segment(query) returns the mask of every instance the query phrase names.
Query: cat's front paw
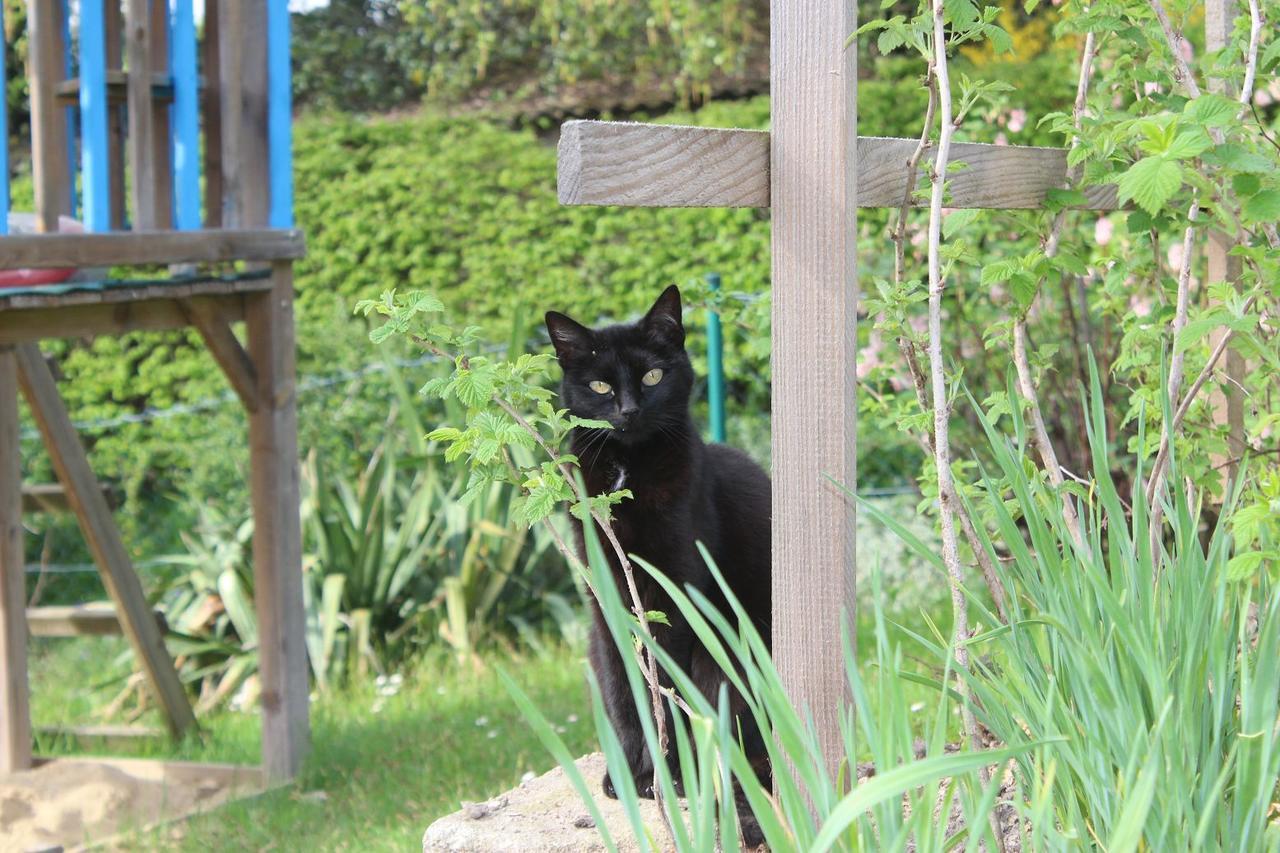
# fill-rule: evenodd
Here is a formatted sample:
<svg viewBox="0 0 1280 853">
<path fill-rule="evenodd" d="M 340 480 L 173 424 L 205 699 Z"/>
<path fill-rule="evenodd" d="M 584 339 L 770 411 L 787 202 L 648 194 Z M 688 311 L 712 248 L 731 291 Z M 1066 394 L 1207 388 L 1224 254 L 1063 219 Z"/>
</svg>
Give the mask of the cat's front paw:
<svg viewBox="0 0 1280 853">
<path fill-rule="evenodd" d="M 611 779 L 608 771 L 606 771 L 603 777 L 601 785 L 604 793 L 609 799 L 618 799 L 617 793 Z"/>
</svg>

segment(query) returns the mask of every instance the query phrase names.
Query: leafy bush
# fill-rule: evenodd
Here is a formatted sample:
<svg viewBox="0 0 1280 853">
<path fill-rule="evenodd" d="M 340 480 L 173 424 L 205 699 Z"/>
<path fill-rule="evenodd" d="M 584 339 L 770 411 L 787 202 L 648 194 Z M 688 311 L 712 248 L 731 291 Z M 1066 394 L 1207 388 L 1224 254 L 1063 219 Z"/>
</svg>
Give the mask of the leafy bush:
<svg viewBox="0 0 1280 853">
<path fill-rule="evenodd" d="M 456 100 L 482 87 L 504 94 L 539 94 L 586 81 L 606 82 L 616 92 L 633 82 L 669 92 L 672 99 L 705 98 L 713 81 L 739 80 L 750 68 L 760 75 L 768 54 L 768 5 L 760 0 L 731 0 L 678 4 L 649 0 L 639 3 L 521 0 L 498 3 L 459 3 L 442 0 L 335 0 L 326 8 L 295 16 L 295 85 L 301 102 L 350 110 L 399 106 L 426 91 L 435 99 Z"/>
</svg>

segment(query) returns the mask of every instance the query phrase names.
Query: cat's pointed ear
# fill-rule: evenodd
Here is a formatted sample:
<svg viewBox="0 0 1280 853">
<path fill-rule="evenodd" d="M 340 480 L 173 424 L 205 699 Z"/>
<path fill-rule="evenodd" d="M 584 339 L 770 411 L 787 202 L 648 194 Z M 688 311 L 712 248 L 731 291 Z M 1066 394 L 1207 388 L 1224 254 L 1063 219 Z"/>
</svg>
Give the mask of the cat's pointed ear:
<svg viewBox="0 0 1280 853">
<path fill-rule="evenodd" d="M 549 310 L 545 316 L 546 326 L 558 358 L 562 364 L 590 353 L 593 347 L 593 338 L 591 330 L 564 314 Z"/>
<path fill-rule="evenodd" d="M 674 284 L 666 288 L 650 309 L 642 322 L 643 327 L 651 336 L 675 346 L 683 346 L 685 336 L 682 321 L 682 312 L 679 288 Z"/>
</svg>

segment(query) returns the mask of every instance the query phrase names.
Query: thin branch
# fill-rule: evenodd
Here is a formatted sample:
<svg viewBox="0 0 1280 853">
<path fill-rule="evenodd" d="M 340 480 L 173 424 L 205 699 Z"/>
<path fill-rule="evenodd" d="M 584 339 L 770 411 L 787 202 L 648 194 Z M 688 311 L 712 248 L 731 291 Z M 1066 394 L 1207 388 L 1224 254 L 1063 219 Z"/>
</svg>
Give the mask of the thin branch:
<svg viewBox="0 0 1280 853">
<path fill-rule="evenodd" d="M 953 133 L 952 99 L 946 51 L 944 0 L 932 0 L 934 68 L 938 91 L 939 137 L 933 169 L 928 230 L 928 271 L 929 277 L 928 326 L 929 330 L 928 351 L 931 378 L 934 421 L 934 458 L 939 487 L 940 517 L 944 562 L 950 575 L 956 662 L 963 670 L 969 666 L 968 649 L 964 642 L 969 636 L 967 607 L 957 543 L 955 513 L 955 490 L 950 466 L 949 421 L 950 408 L 947 397 L 947 386 L 942 354 L 942 299 L 946 283 L 942 272 L 941 239 L 942 210 L 945 193 L 945 183 Z M 965 735 L 976 748 L 981 748 L 966 679 L 961 675 L 957 681 L 962 696 L 961 713 Z"/>
<path fill-rule="evenodd" d="M 1258 52 L 1260 37 L 1262 29 L 1262 17 L 1258 0 L 1249 0 L 1250 30 L 1250 39 L 1246 54 L 1246 63 L 1244 80 L 1239 98 L 1242 105 L 1241 116 L 1245 107 L 1252 106 L 1258 60 Z"/>
<path fill-rule="evenodd" d="M 1181 33 L 1174 30 L 1161 0 L 1149 0 L 1150 5 L 1155 13 L 1163 30 L 1168 48 L 1175 62 L 1174 80 L 1181 84 L 1186 90 L 1190 98 L 1194 99 L 1199 97 L 1201 93 L 1200 89 L 1191 70 L 1181 52 L 1181 46 L 1185 41 Z"/>
</svg>

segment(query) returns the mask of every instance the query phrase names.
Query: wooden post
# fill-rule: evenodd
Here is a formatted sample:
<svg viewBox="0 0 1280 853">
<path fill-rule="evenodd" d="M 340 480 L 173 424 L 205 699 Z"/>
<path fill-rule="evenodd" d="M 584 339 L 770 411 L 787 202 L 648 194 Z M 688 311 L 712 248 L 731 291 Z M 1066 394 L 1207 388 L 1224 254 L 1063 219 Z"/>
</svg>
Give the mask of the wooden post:
<svg viewBox="0 0 1280 853">
<path fill-rule="evenodd" d="M 124 230 L 127 213 L 126 192 L 126 151 L 129 135 L 126 131 L 128 124 L 128 110 L 126 102 L 113 102 L 108 94 L 108 149 L 110 180 L 110 216 L 111 230 Z M 107 74 L 124 73 L 124 15 L 119 0 L 105 0 L 106 52 Z"/>
<path fill-rule="evenodd" d="M 32 751 L 28 691 L 24 563 L 20 455 L 20 438 L 17 396 L 17 365 L 13 348 L 0 346 L 0 775 L 26 769 L 32 766 Z"/>
<path fill-rule="evenodd" d="M 267 170 L 269 154 L 268 147 L 266 0 L 220 0 L 219 39 L 220 50 L 223 196 L 222 217 L 224 227 L 244 227 L 265 226 L 268 220 L 269 190 Z"/>
<path fill-rule="evenodd" d="M 29 6 L 29 85 L 31 101 L 32 143 L 36 209 L 39 215 L 42 230 L 50 233 L 58 231 L 58 216 L 71 214 L 72 182 L 66 158 L 68 136 L 66 113 L 56 102 L 55 87 L 64 77 L 64 47 L 62 13 L 60 0 L 33 0 Z"/>
<path fill-rule="evenodd" d="M 1246 370 L 1243 358 L 1234 349 L 1228 348 L 1223 367 L 1228 378 L 1233 380 L 1225 390 L 1213 392 L 1211 396 L 1219 422 L 1225 421 L 1227 428 L 1227 450 L 1225 459 L 1215 459 L 1215 464 L 1240 457 L 1247 449 L 1244 434 L 1244 402 L 1242 384 Z M 1213 230 L 1209 235 L 1206 249 L 1207 261 L 1207 278 L 1209 283 L 1223 281 L 1238 282 L 1243 272 L 1241 258 L 1228 255 L 1233 243 L 1227 234 Z M 1208 0 L 1205 9 L 1205 28 L 1206 50 L 1220 50 L 1229 40 L 1236 12 L 1235 0 Z M 1227 92 L 1224 80 L 1210 79 L 1209 90 L 1231 97 L 1233 93 Z M 1224 470 L 1225 483 L 1234 482 L 1239 463 L 1229 463 Z M 1213 331 L 1210 336 L 1211 346 L 1216 345 L 1227 332 L 1223 327 Z M 1189 264 L 1192 259 L 1188 258 L 1182 261 Z"/>
<path fill-rule="evenodd" d="M 249 416 L 251 481 L 254 522 L 253 548 L 256 603 L 259 627 L 263 768 L 269 782 L 285 781 L 295 776 L 309 747 L 308 672 L 303 605 L 299 503 L 299 461 L 296 430 L 296 396 L 292 266 L 288 261 L 272 264 L 273 289 L 251 297 L 247 318 L 248 350 L 256 374 L 258 406 Z"/>
<path fill-rule="evenodd" d="M 190 704 L 165 647 L 159 630 L 99 485 L 91 470 L 83 447 L 57 390 L 53 375 L 36 344 L 26 343 L 16 348 L 20 385 L 43 437 L 46 448 L 88 545 L 99 568 L 104 585 L 115 604 L 122 629 L 129 639 L 158 703 L 163 710 L 171 733 L 178 737 L 194 726 L 195 721 Z"/>
<path fill-rule="evenodd" d="M 151 81 L 151 23 L 148 0 L 128 0 L 126 20 L 126 44 L 129 69 L 127 79 L 127 112 L 128 116 L 133 222 L 135 230 L 156 230 L 154 140 Z"/>
<path fill-rule="evenodd" d="M 173 228 L 173 180 L 170 113 L 171 105 L 155 97 L 151 89 L 149 107 L 152 114 L 152 148 L 149 153 L 154 185 L 146 188 L 152 200 L 155 229 L 166 230 Z M 148 44 L 150 67 L 147 71 L 148 82 L 170 75 L 169 26 L 169 0 L 150 0 Z"/>
<path fill-rule="evenodd" d="M 844 756 L 840 709 L 846 690 L 841 634 L 841 618 L 855 618 L 854 507 L 828 477 L 853 490 L 856 484 L 856 115 L 856 49 L 844 50 L 844 38 L 857 29 L 855 0 L 774 0 L 771 21 L 771 169 L 773 329 L 772 382 L 773 543 L 773 655 L 784 684 L 800 711 L 811 714 L 830 770 L 834 772 Z"/>
<path fill-rule="evenodd" d="M 223 228 L 224 179 L 223 169 L 222 93 L 223 81 L 220 40 L 222 0 L 206 0 L 204 31 L 200 46 L 200 63 L 205 83 L 201 99 L 201 119 L 205 130 L 203 150 L 205 188 L 204 197 L 204 227 L 209 228 Z"/>
</svg>

